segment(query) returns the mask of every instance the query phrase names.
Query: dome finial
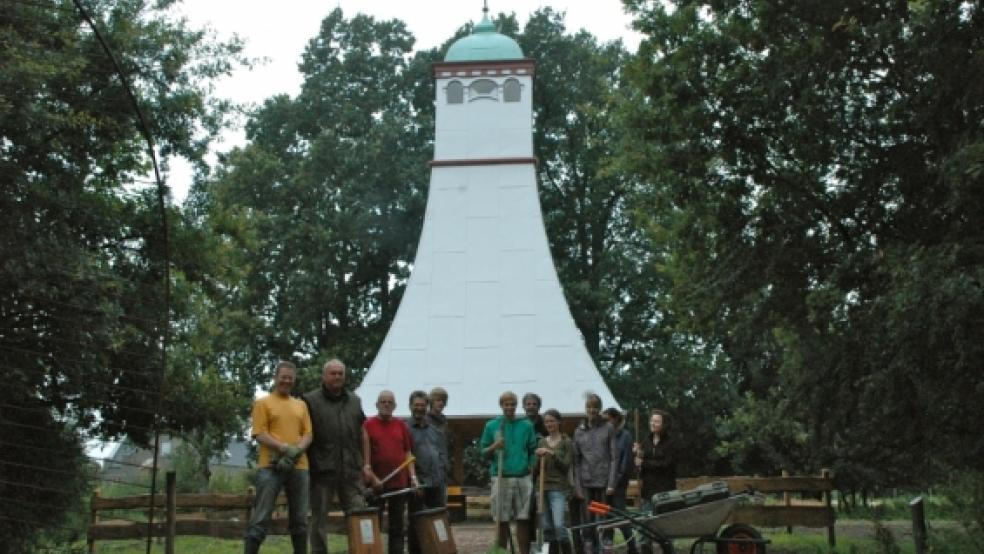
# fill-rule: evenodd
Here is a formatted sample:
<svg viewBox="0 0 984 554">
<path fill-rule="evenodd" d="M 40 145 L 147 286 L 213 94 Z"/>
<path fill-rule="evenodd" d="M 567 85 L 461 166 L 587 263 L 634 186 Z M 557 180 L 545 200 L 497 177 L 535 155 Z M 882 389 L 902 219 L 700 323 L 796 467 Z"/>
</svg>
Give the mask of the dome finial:
<svg viewBox="0 0 984 554">
<path fill-rule="evenodd" d="M 496 32 L 496 28 L 490 19 L 488 14 L 489 10 L 488 5 L 488 0 L 484 0 L 483 5 L 483 15 L 482 19 L 473 29 L 473 33 L 492 33 Z"/>
<path fill-rule="evenodd" d="M 470 34 L 457 40 L 449 47 L 444 60 L 453 62 L 464 61 L 513 60 L 523 59 L 523 53 L 517 42 L 513 39 L 498 32 L 496 26 L 489 18 L 488 0 L 483 0 L 483 19 L 473 26 Z"/>
</svg>

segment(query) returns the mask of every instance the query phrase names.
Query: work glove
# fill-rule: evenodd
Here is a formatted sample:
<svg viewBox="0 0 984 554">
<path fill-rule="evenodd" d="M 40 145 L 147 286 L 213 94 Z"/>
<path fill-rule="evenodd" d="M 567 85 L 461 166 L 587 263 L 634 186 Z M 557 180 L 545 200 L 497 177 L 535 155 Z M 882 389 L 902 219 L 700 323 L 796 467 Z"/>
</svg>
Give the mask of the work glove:
<svg viewBox="0 0 984 554">
<path fill-rule="evenodd" d="M 303 453 L 303 450 L 296 446 L 288 445 L 284 453 L 284 457 L 290 458 L 295 464 Z"/>
<path fill-rule="evenodd" d="M 294 467 L 296 461 L 285 455 L 278 458 L 274 463 L 274 467 L 275 471 L 279 472 L 284 473 L 290 472 Z"/>
</svg>

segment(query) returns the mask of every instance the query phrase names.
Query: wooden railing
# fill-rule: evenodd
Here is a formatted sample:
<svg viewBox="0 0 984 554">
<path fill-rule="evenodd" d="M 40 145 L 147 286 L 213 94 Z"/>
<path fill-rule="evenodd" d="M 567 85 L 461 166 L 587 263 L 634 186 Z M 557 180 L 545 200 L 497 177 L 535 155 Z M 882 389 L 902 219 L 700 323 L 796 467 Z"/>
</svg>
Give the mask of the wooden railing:
<svg viewBox="0 0 984 554">
<path fill-rule="evenodd" d="M 165 494 L 159 494 L 154 498 L 155 521 L 150 530 L 150 536 L 165 538 L 165 551 L 169 554 L 173 552 L 173 540 L 175 536 L 195 535 L 229 539 L 239 539 L 243 537 L 255 502 L 255 493 L 251 486 L 245 494 L 175 494 L 172 474 L 169 473 Z M 102 498 L 98 490 L 93 493 L 90 506 L 92 521 L 88 529 L 87 538 L 89 553 L 96 553 L 96 541 L 114 540 L 141 539 L 148 536 L 148 523 L 122 519 L 104 518 L 102 512 L 113 510 L 127 510 L 143 512 L 149 510 L 151 500 L 149 495 L 109 498 Z M 287 501 L 282 493 L 277 499 L 275 514 L 266 533 L 272 535 L 289 535 L 287 518 L 283 517 Z M 329 520 L 339 531 L 344 526 L 341 512 L 329 513 Z M 207 511 L 220 511 L 219 517 L 208 517 Z M 178 510 L 186 512 L 179 515 Z"/>
<path fill-rule="evenodd" d="M 691 489 L 702 484 L 714 481 L 725 481 L 732 492 L 751 490 L 765 494 L 775 494 L 779 504 L 748 505 L 739 507 L 731 517 L 729 522 L 740 522 L 763 527 L 785 527 L 791 532 L 793 526 L 813 528 L 827 528 L 829 546 L 834 547 L 836 542 L 835 529 L 836 513 L 832 506 L 833 479 L 829 470 L 823 470 L 820 476 L 790 476 L 784 472 L 783 476 L 775 477 L 752 477 L 736 476 L 722 477 L 704 476 L 677 480 L 677 488 L 682 490 Z M 817 497 L 817 500 L 794 498 L 794 493 L 803 493 Z"/>
</svg>

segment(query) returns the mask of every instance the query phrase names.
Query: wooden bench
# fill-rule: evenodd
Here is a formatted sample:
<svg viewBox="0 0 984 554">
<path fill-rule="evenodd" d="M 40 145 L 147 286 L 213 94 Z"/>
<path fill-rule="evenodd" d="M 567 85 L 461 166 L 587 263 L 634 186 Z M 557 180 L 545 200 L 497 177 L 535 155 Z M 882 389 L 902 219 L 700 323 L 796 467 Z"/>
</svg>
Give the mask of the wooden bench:
<svg viewBox="0 0 984 554">
<path fill-rule="evenodd" d="M 451 523 L 457 523 L 467 520 L 467 506 L 468 498 L 464 493 L 462 487 L 458 486 L 447 486 L 447 506 L 448 516 Z"/>
</svg>

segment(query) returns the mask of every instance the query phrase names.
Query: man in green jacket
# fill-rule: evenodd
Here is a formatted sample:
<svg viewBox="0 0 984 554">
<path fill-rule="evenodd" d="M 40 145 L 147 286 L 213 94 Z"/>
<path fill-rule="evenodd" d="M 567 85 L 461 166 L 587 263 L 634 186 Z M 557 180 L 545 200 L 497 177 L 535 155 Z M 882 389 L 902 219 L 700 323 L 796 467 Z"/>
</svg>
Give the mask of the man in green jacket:
<svg viewBox="0 0 984 554">
<path fill-rule="evenodd" d="M 516 521 L 516 536 L 520 554 L 527 554 L 532 536 L 529 518 L 533 487 L 530 474 L 536 462 L 536 435 L 532 424 L 527 418 L 516 418 L 517 397 L 511 390 L 500 395 L 499 404 L 504 414 L 487 422 L 482 435 L 480 446 L 483 455 L 491 459 L 490 471 L 492 475 L 491 504 L 492 517 L 498 523 L 497 545 L 503 549 L 507 546 L 510 536 L 510 522 Z"/>
<path fill-rule="evenodd" d="M 332 499 L 336 494 L 345 513 L 366 507 L 363 492 L 363 423 L 366 419 L 359 396 L 345 387 L 346 367 L 340 360 L 332 359 L 325 364 L 321 386 L 304 394 L 303 399 L 308 406 L 313 428 L 313 441 L 308 451 L 311 466 L 310 497 L 312 519 L 309 531 L 312 554 L 323 554 L 327 552 L 327 515 L 331 509 Z"/>
</svg>

